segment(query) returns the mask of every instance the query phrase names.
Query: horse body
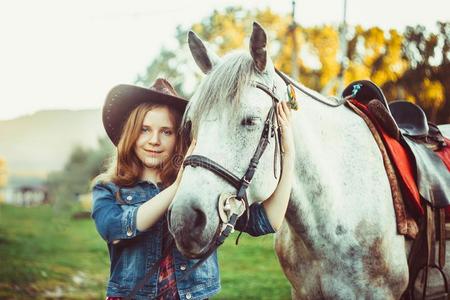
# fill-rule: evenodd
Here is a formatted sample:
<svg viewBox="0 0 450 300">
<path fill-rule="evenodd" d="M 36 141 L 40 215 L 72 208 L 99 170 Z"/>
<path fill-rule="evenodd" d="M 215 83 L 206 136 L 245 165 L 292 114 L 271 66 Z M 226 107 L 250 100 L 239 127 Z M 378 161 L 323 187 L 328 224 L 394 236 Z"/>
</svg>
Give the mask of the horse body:
<svg viewBox="0 0 450 300">
<path fill-rule="evenodd" d="M 366 298 L 395 299 L 399 297 L 408 284 L 408 271 L 404 238 L 397 234 L 390 188 L 379 149 L 366 125 L 359 117 L 344 106 L 336 108 L 328 107 L 311 99 L 297 91 L 297 95 L 301 95 L 301 110 L 294 114 L 296 151 L 296 181 L 294 185 L 284 225 L 276 236 L 275 248 L 284 271 L 293 286 L 293 299 L 315 299 L 322 298 L 343 299 Z"/>
<path fill-rule="evenodd" d="M 344 106 L 330 107 L 320 103 L 297 89 L 300 110 L 293 113 L 293 117 L 296 151 L 296 174 L 284 224 L 276 235 L 275 248 L 284 272 L 292 285 L 292 295 L 294 299 L 395 299 L 400 297 L 408 284 L 407 252 L 404 237 L 397 234 L 390 187 L 380 152 L 369 130 L 363 120 Z M 231 56 L 219 62 L 196 37 L 190 36 L 191 51 L 197 63 L 207 75 L 191 100 L 185 117 L 192 121 L 197 144 L 193 154 L 206 156 L 224 166 L 235 174 L 243 175 L 260 137 L 264 120 L 271 104 L 271 98 L 254 87 L 253 82 L 262 82 L 275 91 L 280 99 L 287 99 L 285 82 L 273 71 L 273 67 L 265 52 L 265 32 L 255 23 L 250 44 L 252 57 L 244 53 Z M 236 191 L 227 181 L 205 169 L 186 167 L 176 195 L 170 208 L 170 228 L 180 252 L 194 258 L 208 248 L 214 238 L 220 223 L 217 211 L 217 199 L 221 193 Z M 274 176 L 273 166 L 278 163 L 274 156 L 276 143 L 270 143 L 260 161 L 254 178 L 248 189 L 248 198 L 250 203 L 266 200 L 276 188 L 277 182 Z M 200 109 L 208 104 L 211 100 L 210 109 Z"/>
</svg>

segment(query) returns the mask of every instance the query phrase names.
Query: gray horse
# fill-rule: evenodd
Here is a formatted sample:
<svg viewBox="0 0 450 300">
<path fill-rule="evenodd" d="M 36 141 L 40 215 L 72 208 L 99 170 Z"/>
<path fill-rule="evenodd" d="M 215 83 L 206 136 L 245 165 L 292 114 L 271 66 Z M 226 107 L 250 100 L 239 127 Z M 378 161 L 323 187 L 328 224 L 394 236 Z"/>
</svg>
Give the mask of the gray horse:
<svg viewBox="0 0 450 300">
<path fill-rule="evenodd" d="M 397 234 L 395 218 L 390 187 L 380 152 L 371 133 L 362 119 L 345 106 L 330 107 L 312 98 L 328 102 L 332 100 L 302 86 L 303 91 L 295 90 L 301 110 L 293 112 L 296 153 L 295 179 L 284 224 L 276 235 L 275 248 L 284 272 L 292 286 L 292 298 L 297 299 L 398 299 L 408 285 L 407 247 L 404 237 Z M 280 99 L 288 99 L 286 84 L 275 71 L 271 60 L 266 52 L 266 32 L 254 22 L 249 51 L 234 52 L 220 58 L 213 54 L 193 32 L 189 33 L 189 45 L 195 61 L 206 75 L 190 101 L 185 119 L 192 122 L 192 132 L 198 141 L 192 154 L 206 156 L 240 177 L 244 174 L 261 136 L 265 120 L 272 103 L 271 96 L 255 87 L 256 82 L 264 84 Z M 187 166 L 171 208 L 170 229 L 181 252 L 190 257 L 197 256 L 210 246 L 220 224 L 217 206 L 219 195 L 225 192 L 236 193 L 236 189 L 225 180 L 205 169 Z M 267 199 L 276 188 L 279 176 L 274 176 L 274 167 L 278 162 L 274 154 L 276 143 L 271 142 L 262 156 L 255 175 L 248 189 L 249 204 Z"/>
</svg>

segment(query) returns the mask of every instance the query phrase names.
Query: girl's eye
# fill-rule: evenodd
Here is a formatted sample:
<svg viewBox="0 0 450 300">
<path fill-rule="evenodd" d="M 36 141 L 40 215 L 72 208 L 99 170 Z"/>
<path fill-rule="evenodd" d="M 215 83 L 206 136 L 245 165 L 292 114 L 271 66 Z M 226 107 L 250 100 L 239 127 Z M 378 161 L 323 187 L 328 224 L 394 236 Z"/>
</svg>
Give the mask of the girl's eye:
<svg viewBox="0 0 450 300">
<path fill-rule="evenodd" d="M 143 132 L 148 132 L 149 131 L 148 127 L 142 127 L 141 130 Z"/>
<path fill-rule="evenodd" d="M 163 134 L 168 136 L 172 134 L 172 131 L 170 130 L 165 130 L 164 129 Z"/>
</svg>

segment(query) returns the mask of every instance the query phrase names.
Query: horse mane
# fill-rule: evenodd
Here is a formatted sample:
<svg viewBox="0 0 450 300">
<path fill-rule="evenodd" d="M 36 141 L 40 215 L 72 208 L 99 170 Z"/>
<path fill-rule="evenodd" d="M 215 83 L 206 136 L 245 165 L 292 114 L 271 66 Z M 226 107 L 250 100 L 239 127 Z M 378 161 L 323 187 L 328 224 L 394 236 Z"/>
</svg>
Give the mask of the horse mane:
<svg viewBox="0 0 450 300">
<path fill-rule="evenodd" d="M 233 112 L 237 111 L 240 97 L 243 91 L 250 83 L 253 76 L 258 75 L 252 58 L 248 52 L 238 51 L 229 54 L 222 58 L 222 62 L 217 65 L 204 77 L 196 91 L 190 99 L 186 112 L 183 119 L 183 127 L 187 125 L 187 122 L 191 121 L 191 135 L 196 137 L 198 129 L 198 125 L 202 117 L 207 116 L 210 111 L 214 108 L 219 109 L 232 109 Z"/>
</svg>

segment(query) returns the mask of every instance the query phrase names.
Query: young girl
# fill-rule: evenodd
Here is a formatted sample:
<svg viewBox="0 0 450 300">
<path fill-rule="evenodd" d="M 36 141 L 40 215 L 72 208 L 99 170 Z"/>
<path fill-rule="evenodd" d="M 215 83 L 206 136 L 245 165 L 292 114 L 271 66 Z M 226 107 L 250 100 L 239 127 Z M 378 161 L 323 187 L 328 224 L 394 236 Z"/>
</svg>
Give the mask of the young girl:
<svg viewBox="0 0 450 300">
<path fill-rule="evenodd" d="M 154 272 L 137 292 L 133 299 L 155 299 L 159 294 L 158 299 L 205 299 L 217 293 L 220 289 L 217 255 L 212 255 L 185 279 L 181 272 L 194 262 L 179 253 L 176 248 L 163 258 L 164 238 L 167 234 L 167 226 L 165 222 L 165 214 L 175 194 L 182 175 L 181 158 L 190 154 L 195 146 L 195 141 L 187 148 L 183 143 L 179 128 L 187 101 L 179 97 L 169 83 L 162 79 L 158 79 L 149 89 L 128 85 L 120 85 L 112 89 L 108 95 L 103 110 L 103 123 L 109 137 L 117 148 L 116 158 L 108 171 L 96 178 L 93 190 L 93 206 L 92 215 L 99 233 L 107 243 L 111 262 L 110 275 L 107 290 L 107 300 L 125 299 L 143 279 L 155 263 L 159 261 L 158 272 Z M 294 152 L 293 140 L 290 123 L 290 111 L 285 102 L 278 107 L 278 117 L 283 133 L 282 143 L 284 148 L 283 171 L 279 185 L 271 197 L 258 206 L 257 211 L 250 220 L 246 230 L 257 236 L 275 232 L 281 225 L 287 206 L 292 183 Z"/>
</svg>

